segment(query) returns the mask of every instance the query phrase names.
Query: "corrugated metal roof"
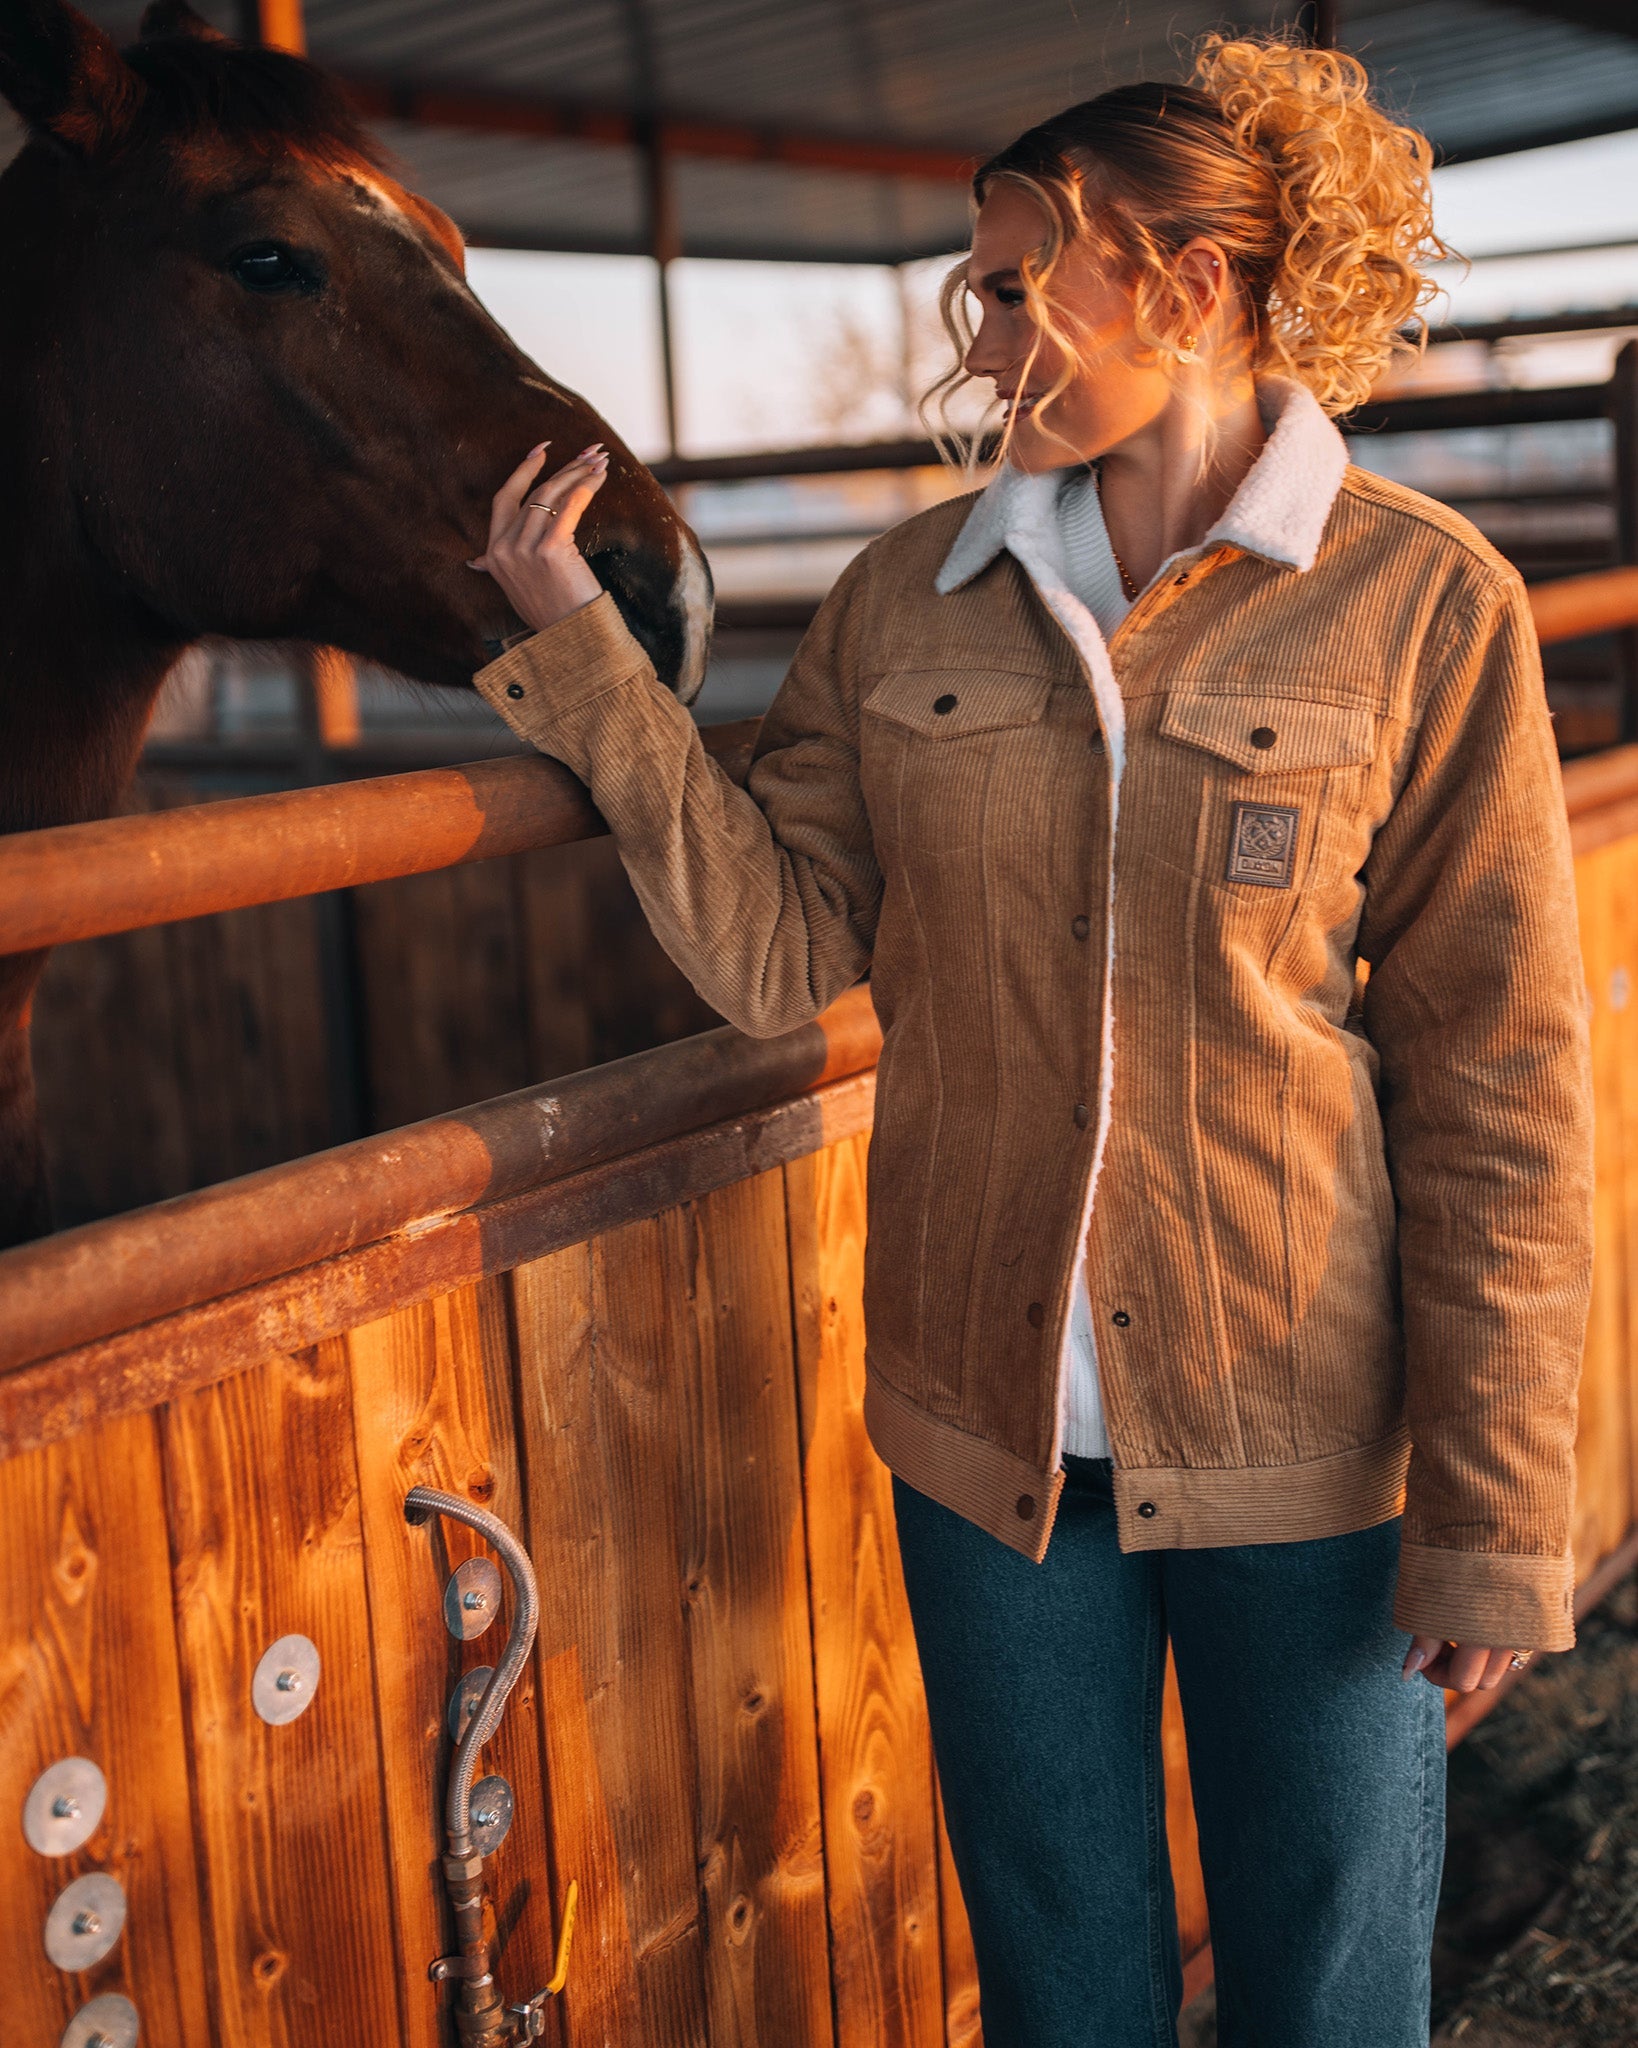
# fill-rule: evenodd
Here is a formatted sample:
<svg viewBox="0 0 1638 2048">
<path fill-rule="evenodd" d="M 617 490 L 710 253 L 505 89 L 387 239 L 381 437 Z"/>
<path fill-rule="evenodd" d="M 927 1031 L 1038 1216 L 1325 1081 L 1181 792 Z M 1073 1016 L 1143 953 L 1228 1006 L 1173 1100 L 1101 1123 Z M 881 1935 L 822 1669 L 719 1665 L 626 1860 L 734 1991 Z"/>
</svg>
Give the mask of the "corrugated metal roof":
<svg viewBox="0 0 1638 2048">
<path fill-rule="evenodd" d="M 1036 118 L 1125 79 L 1181 75 L 1192 38 L 1225 16 L 1201 0 L 643 0 L 306 0 L 310 47 L 317 62 L 388 88 L 470 92 L 615 113 L 649 110 L 662 119 L 742 124 L 769 131 L 987 153 Z M 1484 0 L 1342 0 L 1340 39 L 1366 61 L 1383 93 L 1450 154 L 1488 153 L 1573 128 L 1638 126 L 1638 4 L 1631 35 L 1598 31 L 1562 18 L 1576 10 Z M 676 198 L 686 252 L 890 261 L 952 247 L 962 241 L 967 205 L 960 185 L 944 179 L 690 156 L 677 158 Z M 385 121 L 379 127 L 413 183 L 448 210 L 475 239 L 546 248 L 641 249 L 644 237 L 642 168 L 631 146 Z M 116 33 L 130 34 L 141 9 L 129 0 L 92 0 L 87 10 Z M 1239 7 L 1239 25 L 1259 29 L 1292 17 L 1291 5 Z M 203 0 L 202 11 L 231 28 L 234 0 Z"/>
</svg>

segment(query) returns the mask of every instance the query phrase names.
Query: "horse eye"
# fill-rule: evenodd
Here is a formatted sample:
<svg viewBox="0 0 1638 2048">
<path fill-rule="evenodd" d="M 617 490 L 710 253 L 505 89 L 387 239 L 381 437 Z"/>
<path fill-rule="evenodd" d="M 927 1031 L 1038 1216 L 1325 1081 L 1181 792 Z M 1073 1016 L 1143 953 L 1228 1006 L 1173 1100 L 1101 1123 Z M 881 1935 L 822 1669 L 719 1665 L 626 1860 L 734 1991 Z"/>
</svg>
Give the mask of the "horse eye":
<svg viewBox="0 0 1638 2048">
<path fill-rule="evenodd" d="M 242 250 L 231 259 L 229 267 L 238 282 L 248 289 L 259 293 L 272 294 L 301 290 L 309 287 L 311 280 L 289 250 L 275 243 L 259 243 Z"/>
</svg>

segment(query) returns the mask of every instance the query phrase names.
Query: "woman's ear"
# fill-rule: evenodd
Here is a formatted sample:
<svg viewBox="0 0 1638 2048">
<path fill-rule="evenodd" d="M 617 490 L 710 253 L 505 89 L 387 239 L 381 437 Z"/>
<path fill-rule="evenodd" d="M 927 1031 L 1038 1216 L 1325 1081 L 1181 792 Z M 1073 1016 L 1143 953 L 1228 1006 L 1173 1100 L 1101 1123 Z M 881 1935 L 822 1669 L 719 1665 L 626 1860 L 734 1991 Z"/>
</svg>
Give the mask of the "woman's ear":
<svg viewBox="0 0 1638 2048">
<path fill-rule="evenodd" d="M 129 125 L 142 96 L 142 85 L 109 35 L 61 0 L 9 0 L 0 10 L 0 92 L 36 136 L 45 137 L 88 159 L 119 138 Z"/>
<path fill-rule="evenodd" d="M 1232 290 L 1232 280 L 1227 259 L 1219 244 L 1200 236 L 1187 244 L 1176 259 L 1178 276 L 1191 308 L 1191 317 L 1200 331 L 1208 327 L 1221 310 Z"/>
</svg>

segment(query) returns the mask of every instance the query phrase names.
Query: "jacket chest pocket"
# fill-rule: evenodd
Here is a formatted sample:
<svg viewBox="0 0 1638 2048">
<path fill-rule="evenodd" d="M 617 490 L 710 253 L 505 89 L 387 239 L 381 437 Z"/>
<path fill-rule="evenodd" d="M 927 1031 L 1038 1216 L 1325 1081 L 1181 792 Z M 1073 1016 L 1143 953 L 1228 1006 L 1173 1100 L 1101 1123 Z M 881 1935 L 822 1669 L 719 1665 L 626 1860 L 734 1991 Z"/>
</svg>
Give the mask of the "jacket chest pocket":
<svg viewBox="0 0 1638 2048">
<path fill-rule="evenodd" d="M 897 843 L 939 853 L 953 853 L 982 843 L 994 789 L 1030 758 L 1053 686 L 1051 677 L 986 669 L 901 671 L 885 676 L 862 705 L 861 753 L 865 792 L 880 843 Z"/>
<path fill-rule="evenodd" d="M 1165 775 L 1179 841 L 1186 816 L 1196 822 L 1194 870 L 1205 880 L 1236 891 L 1284 891 L 1303 886 L 1314 872 L 1317 857 L 1344 856 L 1364 821 L 1365 799 L 1378 749 L 1380 720 L 1369 708 L 1253 693 L 1222 695 L 1177 691 L 1168 695 L 1159 727 L 1161 737 L 1191 751 L 1166 749 Z"/>
</svg>

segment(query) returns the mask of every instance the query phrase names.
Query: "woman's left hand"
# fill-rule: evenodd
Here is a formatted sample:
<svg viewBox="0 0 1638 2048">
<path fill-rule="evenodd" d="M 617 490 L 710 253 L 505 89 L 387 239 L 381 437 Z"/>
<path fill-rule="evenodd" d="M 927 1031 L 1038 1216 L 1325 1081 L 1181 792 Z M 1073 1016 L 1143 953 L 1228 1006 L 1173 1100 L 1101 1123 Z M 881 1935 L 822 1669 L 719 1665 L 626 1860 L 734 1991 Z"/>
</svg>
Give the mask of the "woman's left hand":
<svg viewBox="0 0 1638 2048">
<path fill-rule="evenodd" d="M 596 600 L 602 588 L 578 545 L 576 531 L 579 520 L 607 476 L 609 455 L 595 443 L 544 481 L 536 483 L 547 444 L 540 444 L 529 453 L 492 500 L 490 533 L 485 553 L 467 564 L 494 577 L 520 617 L 540 631 Z"/>
<path fill-rule="evenodd" d="M 1408 1680 L 1418 1672 L 1431 1683 L 1463 1693 L 1494 1690 L 1518 1653 L 1509 1649 L 1454 1643 L 1433 1635 L 1414 1635 L 1401 1675 Z"/>
</svg>

